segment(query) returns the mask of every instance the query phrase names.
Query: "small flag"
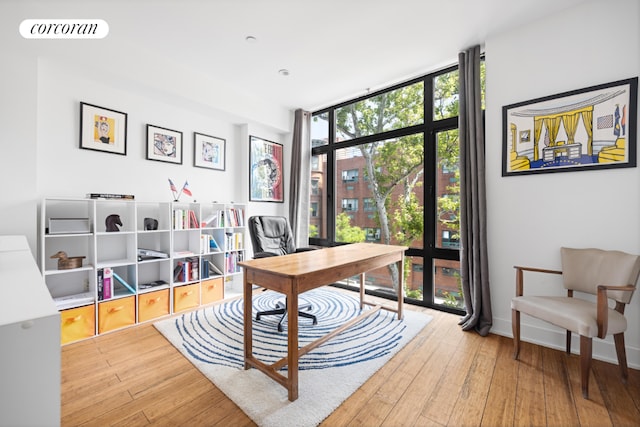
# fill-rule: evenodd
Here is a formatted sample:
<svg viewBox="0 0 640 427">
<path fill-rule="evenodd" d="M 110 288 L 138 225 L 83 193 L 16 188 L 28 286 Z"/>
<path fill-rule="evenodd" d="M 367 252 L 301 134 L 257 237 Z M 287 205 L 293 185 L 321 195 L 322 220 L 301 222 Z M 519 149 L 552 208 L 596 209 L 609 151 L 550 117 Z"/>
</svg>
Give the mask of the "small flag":
<svg viewBox="0 0 640 427">
<path fill-rule="evenodd" d="M 186 180 L 182 189 L 182 191 L 183 193 L 189 195 L 187 196 L 192 196 L 192 194 L 189 188 L 188 187 L 188 183 Z"/>
<path fill-rule="evenodd" d="M 170 188 L 173 193 L 177 192 L 177 190 L 174 184 L 170 178 L 169 180 Z"/>
</svg>

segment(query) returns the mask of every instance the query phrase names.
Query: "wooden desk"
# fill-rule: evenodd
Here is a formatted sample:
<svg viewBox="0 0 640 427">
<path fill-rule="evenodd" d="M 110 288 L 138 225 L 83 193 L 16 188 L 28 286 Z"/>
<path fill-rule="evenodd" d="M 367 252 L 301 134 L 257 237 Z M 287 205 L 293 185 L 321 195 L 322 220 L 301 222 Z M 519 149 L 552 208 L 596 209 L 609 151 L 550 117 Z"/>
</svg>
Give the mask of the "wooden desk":
<svg viewBox="0 0 640 427">
<path fill-rule="evenodd" d="M 404 252 L 408 247 L 365 243 L 347 245 L 294 254 L 250 260 L 238 263 L 244 268 L 244 337 L 245 369 L 255 367 L 288 389 L 288 400 L 293 401 L 298 398 L 298 362 L 299 358 L 362 319 L 380 309 L 385 309 L 397 313 L 398 319 L 402 319 L 403 297 L 403 274 Z M 336 282 L 355 275 L 360 275 L 360 309 L 367 305 L 375 306 L 323 337 L 302 348 L 298 348 L 298 295 L 309 290 Z M 282 293 L 286 296 L 288 315 L 288 355 L 270 366 L 253 357 L 252 338 L 252 298 L 253 284 Z M 397 308 L 395 309 L 364 301 L 365 272 L 386 266 L 396 262 L 399 275 L 399 284 L 397 292 Z M 284 366 L 288 366 L 286 377 L 277 371 Z"/>
</svg>

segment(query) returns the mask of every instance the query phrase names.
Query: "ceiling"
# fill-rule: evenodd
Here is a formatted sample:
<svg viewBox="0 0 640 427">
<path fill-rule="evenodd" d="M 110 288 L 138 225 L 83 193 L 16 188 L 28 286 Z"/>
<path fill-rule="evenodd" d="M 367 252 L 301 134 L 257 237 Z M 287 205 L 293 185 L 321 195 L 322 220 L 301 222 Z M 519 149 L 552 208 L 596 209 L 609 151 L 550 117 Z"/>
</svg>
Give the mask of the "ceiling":
<svg viewBox="0 0 640 427">
<path fill-rule="evenodd" d="M 128 66 L 135 67 L 136 52 L 143 52 L 157 59 L 155 66 L 170 63 L 197 70 L 203 82 L 222 82 L 228 88 L 288 109 L 303 108 L 311 111 L 456 63 L 458 52 L 475 44 L 481 44 L 491 35 L 514 29 L 581 3 L 586 0 L 390 0 L 153 0 L 80 1 L 60 0 L 51 3 L 28 0 L 34 8 L 27 13 L 35 14 L 34 10 L 48 11 L 28 18 L 98 18 L 108 21 L 110 43 L 118 43 L 118 49 L 130 51 Z M 290 71 L 288 76 L 279 75 L 281 68 Z M 247 36 L 255 37 L 253 44 L 246 41 Z"/>
</svg>

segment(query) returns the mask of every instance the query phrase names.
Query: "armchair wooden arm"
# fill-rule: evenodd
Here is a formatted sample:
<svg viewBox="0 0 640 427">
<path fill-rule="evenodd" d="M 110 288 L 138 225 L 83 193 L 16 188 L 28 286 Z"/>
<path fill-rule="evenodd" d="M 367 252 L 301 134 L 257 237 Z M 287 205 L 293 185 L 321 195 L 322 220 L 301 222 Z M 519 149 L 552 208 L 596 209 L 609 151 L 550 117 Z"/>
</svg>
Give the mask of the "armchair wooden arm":
<svg viewBox="0 0 640 427">
<path fill-rule="evenodd" d="M 513 266 L 516 270 L 516 296 L 523 296 L 523 283 L 524 271 L 525 271 L 554 274 L 562 274 L 562 271 L 556 270 L 536 268 L 532 267 L 520 266 Z"/>
<path fill-rule="evenodd" d="M 634 292 L 636 286 L 628 285 L 619 286 L 609 285 L 598 285 L 597 290 L 597 310 L 596 317 L 598 328 L 598 337 L 602 339 L 606 337 L 608 326 L 608 299 L 607 290 L 626 291 Z M 615 310 L 624 315 L 625 304 L 617 301 Z"/>
</svg>

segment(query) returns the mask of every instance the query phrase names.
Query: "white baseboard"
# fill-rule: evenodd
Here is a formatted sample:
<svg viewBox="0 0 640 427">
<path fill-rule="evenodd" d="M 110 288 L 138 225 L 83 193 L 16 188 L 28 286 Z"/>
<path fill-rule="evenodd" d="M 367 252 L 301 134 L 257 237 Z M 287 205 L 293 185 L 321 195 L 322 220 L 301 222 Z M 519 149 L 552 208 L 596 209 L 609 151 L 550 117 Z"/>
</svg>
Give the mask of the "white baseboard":
<svg viewBox="0 0 640 427">
<path fill-rule="evenodd" d="M 526 316 L 522 316 L 521 321 L 521 340 L 527 342 L 564 351 L 565 349 L 565 339 L 566 335 L 565 331 L 550 324 L 546 327 L 527 323 Z M 606 340 L 602 340 L 597 338 L 593 340 L 593 358 L 618 365 L 614 342 L 612 336 L 608 336 Z M 498 319 L 494 318 L 492 328 L 490 332 L 498 335 L 513 338 L 512 330 L 511 319 Z M 627 362 L 629 367 L 635 369 L 640 369 L 640 348 L 630 347 L 627 342 L 626 348 Z M 574 334 L 572 341 L 571 353 L 579 354 L 579 340 L 578 336 Z"/>
</svg>

